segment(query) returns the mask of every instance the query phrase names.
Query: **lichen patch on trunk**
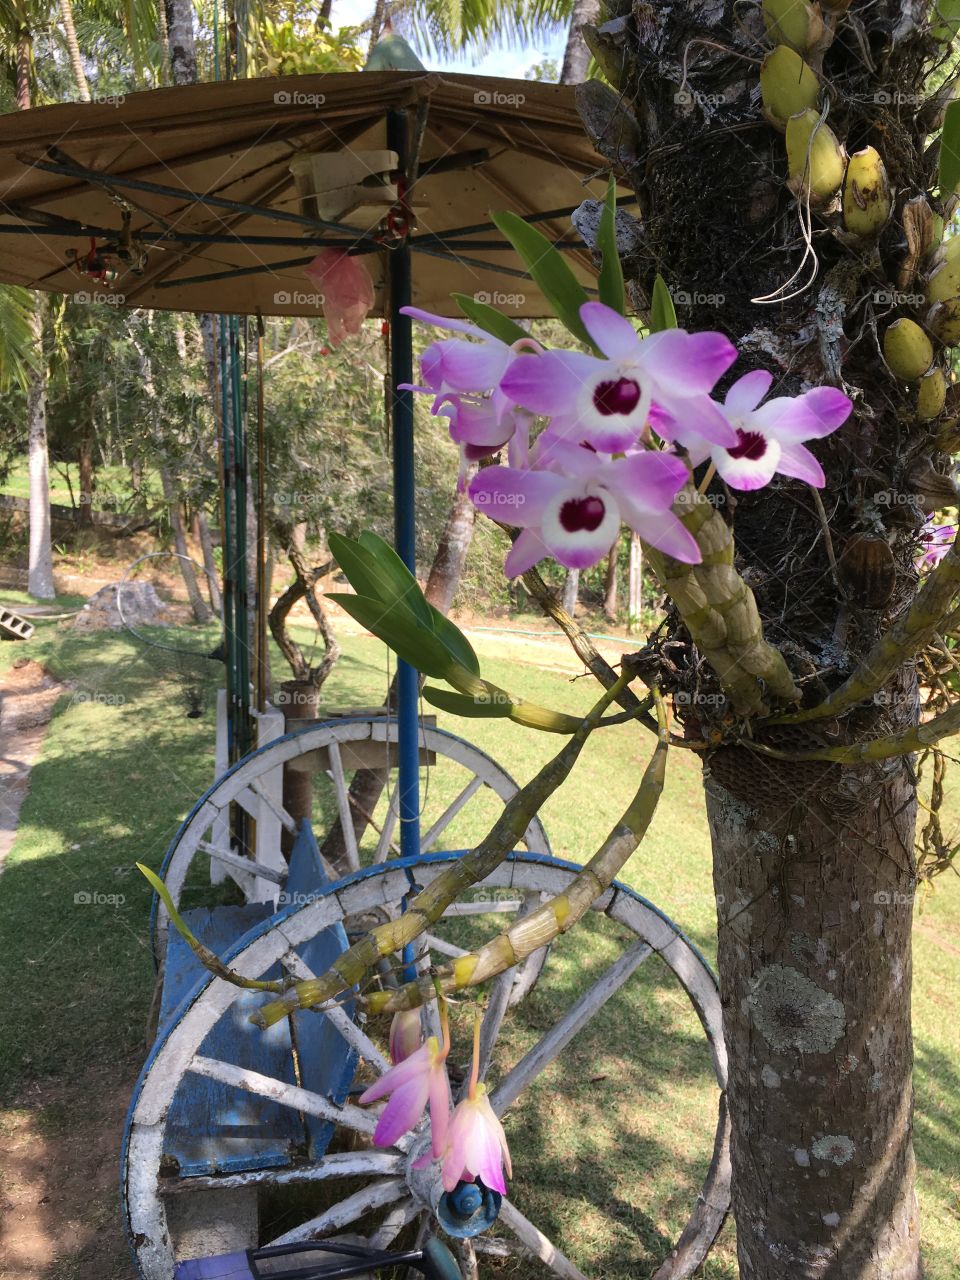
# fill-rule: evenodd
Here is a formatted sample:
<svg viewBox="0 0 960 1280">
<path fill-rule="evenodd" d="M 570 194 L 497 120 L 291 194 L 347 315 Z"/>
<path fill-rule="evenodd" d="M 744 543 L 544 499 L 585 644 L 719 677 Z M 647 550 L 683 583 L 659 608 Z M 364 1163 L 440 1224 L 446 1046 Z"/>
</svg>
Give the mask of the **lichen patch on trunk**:
<svg viewBox="0 0 960 1280">
<path fill-rule="evenodd" d="M 843 1006 L 835 996 L 819 987 L 794 968 L 782 965 L 768 965 L 757 974 L 747 1001 L 754 1024 L 770 1046 L 780 1052 L 827 1053 L 834 1047 L 844 1032 L 846 1021 Z"/>
</svg>

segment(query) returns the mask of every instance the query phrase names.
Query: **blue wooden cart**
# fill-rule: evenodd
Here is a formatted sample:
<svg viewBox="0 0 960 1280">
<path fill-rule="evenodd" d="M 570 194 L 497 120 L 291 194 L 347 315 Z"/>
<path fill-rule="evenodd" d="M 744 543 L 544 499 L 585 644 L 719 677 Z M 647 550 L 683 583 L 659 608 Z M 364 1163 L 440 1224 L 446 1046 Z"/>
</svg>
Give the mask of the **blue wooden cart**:
<svg viewBox="0 0 960 1280">
<path fill-rule="evenodd" d="M 130 1103 L 123 1150 L 123 1198 L 132 1248 L 144 1280 L 169 1280 L 180 1260 L 261 1246 L 327 1239 L 386 1249 L 399 1240 L 421 1242 L 437 1231 L 441 1190 L 435 1172 L 413 1167 L 427 1140 L 421 1130 L 383 1151 L 371 1145 L 376 1113 L 351 1101 L 355 1091 L 388 1065 L 351 1004 L 323 1013 L 306 1011 L 262 1034 L 248 1022 L 249 1010 L 263 998 L 207 975 L 159 909 L 155 912 L 155 944 L 164 972 L 159 1031 Z M 420 729 L 420 751 L 431 752 L 435 821 L 423 816 L 424 848 L 416 858 L 389 858 L 389 799 L 370 864 L 331 884 L 309 824 L 301 824 L 276 905 L 255 901 L 186 912 L 193 931 L 248 977 L 308 977 L 324 971 L 351 935 L 397 914 L 412 887 L 427 885 L 458 853 L 430 851 L 486 793 L 507 800 L 517 786 L 499 766 L 465 741 L 435 729 Z M 702 1024 L 720 1095 L 712 1163 L 685 1232 L 655 1276 L 665 1280 L 691 1275 L 711 1246 L 729 1205 L 728 1127 L 723 1106 L 725 1067 L 718 993 L 709 966 L 676 925 L 635 892 L 618 882 L 597 905 L 628 939 L 617 958 L 517 1062 L 498 1058 L 498 1036 L 509 1004 L 537 998 L 552 974 L 549 955 L 534 956 L 527 973 L 506 973 L 493 983 L 482 1026 L 482 1071 L 489 1074 L 497 1113 L 524 1104 L 523 1093 L 648 959 L 656 955 L 689 998 Z M 207 837 L 223 808 L 283 760 L 318 760 L 331 775 L 356 741 L 390 743 L 389 721 L 358 720 L 321 724 L 286 736 L 237 763 L 197 804 L 174 839 L 165 862 L 166 881 L 178 899 L 197 858 L 216 858 Z M 450 935 L 466 915 L 511 915 L 567 887 L 579 867 L 551 856 L 545 830 L 537 820 L 520 849 L 424 937 L 416 962 L 423 969 L 462 953 Z M 503 1202 L 496 1234 L 457 1242 L 463 1277 L 477 1275 L 477 1256 L 525 1258 L 521 1274 L 587 1278 L 510 1197 Z M 349 770 L 330 787 L 341 795 Z M 241 885 L 255 878 L 236 867 Z M 442 768 L 452 773 L 440 787 Z"/>
</svg>

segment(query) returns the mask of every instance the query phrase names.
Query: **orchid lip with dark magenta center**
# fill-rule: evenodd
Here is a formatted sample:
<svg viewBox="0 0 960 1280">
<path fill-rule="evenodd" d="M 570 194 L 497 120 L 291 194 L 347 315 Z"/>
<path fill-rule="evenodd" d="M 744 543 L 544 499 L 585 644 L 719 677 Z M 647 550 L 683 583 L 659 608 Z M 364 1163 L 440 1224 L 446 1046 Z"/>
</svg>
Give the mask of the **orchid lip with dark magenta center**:
<svg viewBox="0 0 960 1280">
<path fill-rule="evenodd" d="M 593 403 L 596 410 L 604 416 L 621 415 L 630 415 L 641 400 L 641 389 L 634 380 L 627 378 L 600 382 L 595 388 L 593 394 Z"/>
<path fill-rule="evenodd" d="M 581 498 L 571 499 L 563 503 L 559 513 L 559 520 L 562 527 L 569 534 L 581 532 L 593 533 L 604 520 L 606 509 L 602 500 L 594 495 Z"/>
<path fill-rule="evenodd" d="M 765 455 L 768 445 L 766 438 L 758 432 L 737 429 L 738 443 L 734 446 L 727 449 L 729 456 L 733 458 L 745 458 L 751 461 L 758 461 Z"/>
</svg>

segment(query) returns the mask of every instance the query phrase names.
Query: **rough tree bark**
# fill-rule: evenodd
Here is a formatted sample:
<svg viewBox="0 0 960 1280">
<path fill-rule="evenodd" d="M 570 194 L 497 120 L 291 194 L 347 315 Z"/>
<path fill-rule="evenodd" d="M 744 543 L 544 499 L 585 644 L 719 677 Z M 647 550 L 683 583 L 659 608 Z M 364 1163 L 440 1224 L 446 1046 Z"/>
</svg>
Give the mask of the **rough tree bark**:
<svg viewBox="0 0 960 1280">
<path fill-rule="evenodd" d="M 638 227 L 618 227 L 626 277 L 639 310 L 647 310 L 656 272 L 690 305 L 678 308 L 682 327 L 725 331 L 742 352 L 733 377 L 758 366 L 773 371 L 781 395 L 824 384 L 842 387 L 855 401 L 854 415 L 836 435 L 814 446 L 828 477 L 821 510 L 808 487 L 778 477 L 765 490 L 738 495 L 735 513 L 716 481 L 708 494 L 735 529 L 739 569 L 755 592 L 768 639 L 780 647 L 810 704 L 842 680 L 917 589 L 914 554 L 923 505 L 910 490 L 918 463 L 943 471 L 935 423 L 917 420 L 915 392 L 895 380 L 880 357 L 879 337 L 893 318 L 908 315 L 915 292 L 902 210 L 910 198 L 936 189 L 936 155 L 926 149 L 932 116 L 914 108 L 939 51 L 926 30 L 928 6 L 891 0 L 822 6 L 833 43 L 806 56 L 822 74 L 831 127 L 850 153 L 871 144 L 880 151 L 896 193 L 893 215 L 876 247 L 845 234 L 836 207 L 813 212 L 816 279 L 793 278 L 804 250 L 798 203 L 788 188 L 783 139 L 760 114 L 757 59 L 772 47 L 759 10 L 729 0 L 612 1 L 609 25 L 586 35 L 618 92 L 587 83 L 578 96 L 587 132 L 639 196 Z M 720 978 L 728 1049 L 739 1267 L 742 1280 L 916 1280 L 922 1273 L 913 1175 L 910 998 L 916 789 L 908 760 L 855 769 L 779 760 L 726 744 L 706 757 L 705 775 L 718 901 Z M 916 721 L 919 702 L 912 672 L 901 672 L 872 704 L 840 721 L 752 730 L 754 741 L 789 751 L 894 732 Z M 688 639 L 687 664 L 660 667 L 689 735 L 728 738 L 729 705 L 674 614 L 673 639 Z"/>
<path fill-rule="evenodd" d="M 604 601 L 603 609 L 605 617 L 610 621 L 616 621 L 618 613 L 618 562 L 620 543 L 619 538 L 608 555 L 605 568 Z"/>
</svg>

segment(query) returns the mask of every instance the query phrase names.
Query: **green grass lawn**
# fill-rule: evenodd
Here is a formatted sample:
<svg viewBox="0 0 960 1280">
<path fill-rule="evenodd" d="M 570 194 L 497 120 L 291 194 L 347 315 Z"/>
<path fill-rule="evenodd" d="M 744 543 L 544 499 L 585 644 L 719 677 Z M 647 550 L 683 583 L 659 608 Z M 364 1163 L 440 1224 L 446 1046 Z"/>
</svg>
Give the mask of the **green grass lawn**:
<svg viewBox="0 0 960 1280">
<path fill-rule="evenodd" d="M 144 1028 L 154 984 L 147 933 L 148 889 L 132 866 L 139 860 L 158 867 L 172 833 L 213 777 L 213 664 L 179 661 L 120 633 L 81 634 L 48 623 L 26 644 L 0 644 L 0 666 L 28 654 L 74 685 L 56 710 L 21 814 L 18 837 L 0 881 L 0 986 L 5 1010 L 0 1045 L 0 1105 L 14 1106 L 37 1081 L 78 1078 L 93 1065 L 111 1063 L 128 1072 L 144 1057 Z M 680 990 L 656 960 L 648 964 L 533 1087 L 509 1117 L 517 1203 L 592 1276 L 623 1280 L 650 1273 L 684 1220 L 710 1154 L 716 1093 L 699 1024 Z M 946 875 L 921 903 L 915 941 L 916 1131 L 928 1280 L 950 1280 L 960 1253 L 960 1026 L 957 1017 L 960 898 L 954 878 Z M 690 753 L 674 752 L 666 792 L 645 843 L 623 877 L 675 919 L 711 959 L 714 952 L 715 913 L 699 765 Z M 542 811 L 555 854 L 580 861 L 593 852 L 633 792 L 651 747 L 644 730 L 623 725 L 595 736 L 569 783 Z M 503 1043 L 504 1063 L 518 1057 L 616 953 L 624 932 L 601 920 L 564 938 L 554 951 L 549 973 L 524 1016 L 512 1019 Z M 497 721 L 460 722 L 440 713 L 440 725 L 468 736 L 524 782 L 558 748 L 558 740 Z M 586 708 L 595 696 L 589 682 L 495 656 L 482 660 L 486 677 L 530 699 L 565 710 Z M 330 705 L 378 704 L 386 691 L 386 653 L 376 640 L 344 637 L 344 656 L 324 692 Z M 448 848 L 471 845 L 497 809 L 490 803 L 463 811 L 443 839 Z M 426 806 L 436 813 L 456 793 L 456 770 L 437 765 L 426 778 Z M 710 1280 L 734 1280 L 736 1271 L 730 1226 L 703 1273 Z M 208 693 L 201 717 L 189 719 L 187 690 L 203 683 Z M 466 1002 L 455 1014 L 457 1044 L 465 1047 L 472 1006 Z M 460 925 L 463 937 L 481 937 L 493 920 Z M 523 1268 L 504 1273 L 532 1277 L 540 1272 Z M 318 815 L 330 804 L 320 795 Z"/>
<path fill-rule="evenodd" d="M 111 465 L 96 468 L 93 509 L 105 511 L 126 510 L 134 497 L 130 470 L 121 466 Z M 80 492 L 78 463 L 51 463 L 49 478 L 51 503 L 66 506 L 78 504 Z M 21 458 L 12 466 L 4 482 L 0 484 L 0 493 L 13 497 L 25 499 L 29 497 L 29 476 L 26 458 Z M 159 501 L 162 495 L 158 476 L 147 472 L 142 481 L 148 503 Z"/>
</svg>

